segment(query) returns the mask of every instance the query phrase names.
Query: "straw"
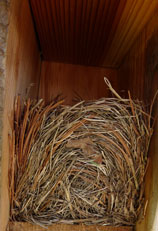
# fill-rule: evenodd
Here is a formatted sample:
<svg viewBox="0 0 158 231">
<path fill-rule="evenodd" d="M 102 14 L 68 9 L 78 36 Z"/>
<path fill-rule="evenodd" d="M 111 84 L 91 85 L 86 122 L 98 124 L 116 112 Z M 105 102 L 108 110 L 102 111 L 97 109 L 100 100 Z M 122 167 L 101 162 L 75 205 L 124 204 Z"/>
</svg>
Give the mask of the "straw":
<svg viewBox="0 0 158 231">
<path fill-rule="evenodd" d="M 12 138 L 10 138 L 10 167 L 9 171 L 10 209 L 10 219 L 14 221 L 25 221 L 41 225 L 49 225 L 56 223 L 77 224 L 75 223 L 110 225 L 134 225 L 143 212 L 144 207 L 144 178 L 147 164 L 149 143 L 152 134 L 149 121 L 150 117 L 144 110 L 141 102 L 132 100 L 129 93 L 129 99 L 122 99 L 112 87 L 109 81 L 105 77 L 105 81 L 109 88 L 116 98 L 104 98 L 93 101 L 82 101 L 72 106 L 63 106 L 64 101 L 55 99 L 52 103 L 45 106 L 43 100 L 33 101 L 29 99 L 22 106 L 18 97 L 15 102 L 14 125 Z"/>
</svg>

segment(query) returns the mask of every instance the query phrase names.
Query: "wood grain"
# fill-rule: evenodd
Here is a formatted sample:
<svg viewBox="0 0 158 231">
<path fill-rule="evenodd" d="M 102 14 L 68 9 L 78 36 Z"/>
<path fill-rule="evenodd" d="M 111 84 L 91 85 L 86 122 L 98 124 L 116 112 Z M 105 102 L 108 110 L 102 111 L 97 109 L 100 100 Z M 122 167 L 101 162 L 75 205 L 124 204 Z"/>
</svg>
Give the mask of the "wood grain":
<svg viewBox="0 0 158 231">
<path fill-rule="evenodd" d="M 91 65 L 108 67 L 112 67 L 116 68 L 120 65 L 123 58 L 141 31 L 158 7 L 158 0 L 127 0 L 129 1 L 121 0 L 118 1 L 114 0 L 39 0 L 30 0 L 31 5 L 40 42 L 44 59 L 45 60 L 85 65 Z"/>
<path fill-rule="evenodd" d="M 125 57 L 121 66 L 118 72 L 118 79 L 120 90 L 125 90 L 122 95 L 126 96 L 127 90 L 129 89 L 133 98 L 142 100 L 146 102 L 146 104 L 151 105 L 151 102 L 155 93 L 158 88 L 158 12 L 157 10 L 135 42 L 128 53 Z M 155 126 L 155 130 L 152 138 L 149 153 L 149 164 L 145 180 L 146 181 L 145 192 L 146 202 L 147 207 L 146 212 L 144 215 L 144 219 L 136 225 L 136 231 L 158 231 L 158 179 L 157 181 L 158 171 L 157 165 L 158 161 L 158 132 L 158 120 Z M 153 115 L 158 115 L 158 97 L 153 108 Z"/>
<path fill-rule="evenodd" d="M 46 62 L 42 62 L 42 69 L 41 74 L 40 87 L 39 98 L 43 98 L 47 102 L 49 102 L 55 97 L 59 94 L 62 94 L 62 97 L 66 97 L 65 100 L 65 104 L 74 104 L 73 99 L 75 98 L 76 94 L 80 96 L 81 99 L 88 100 L 97 99 L 102 97 L 106 97 L 111 95 L 104 81 L 104 76 L 108 77 L 108 78 L 117 91 L 118 87 L 117 82 L 117 75 L 116 70 L 102 68 L 96 67 L 89 67 L 69 64 L 49 62 L 44 61 Z"/>
<path fill-rule="evenodd" d="M 51 226 L 46 229 L 36 225 L 34 225 L 27 223 L 22 223 L 14 222 L 9 224 L 9 231 L 46 231 L 44 230 L 53 231 L 132 231 L 133 229 L 133 227 L 119 227 L 101 226 L 94 225 L 92 226 L 87 226 L 82 224 L 80 225 L 73 225 L 59 224 L 55 224 Z"/>
<path fill-rule="evenodd" d="M 12 113 L 15 95 L 20 94 L 22 98 L 31 97 L 37 97 L 38 91 L 38 85 L 40 70 L 40 57 L 36 40 L 29 6 L 27 0 L 20 1 L 12 0 L 10 8 L 10 19 L 7 45 L 6 60 L 5 67 L 6 65 L 5 88 L 5 94 L 3 124 L 4 129 L 3 129 L 2 164 L 2 190 L 1 194 L 0 223 L 0 230 L 4 231 L 8 221 L 9 211 L 8 186 L 8 162 L 9 160 L 8 135 L 12 121 Z M 34 83 L 34 87 L 29 90 L 32 83 Z"/>
<path fill-rule="evenodd" d="M 84 64 L 89 65 L 108 66 L 117 67 L 122 63 L 121 67 L 118 71 L 118 78 L 116 70 L 94 67 L 79 66 L 70 64 L 56 63 L 45 61 L 42 65 L 42 71 L 41 75 L 39 97 L 43 97 L 48 102 L 59 93 L 67 97 L 65 103 L 72 104 L 72 100 L 76 91 L 83 99 L 96 99 L 105 96 L 109 96 L 109 92 L 106 87 L 103 80 L 104 74 L 108 77 L 116 90 L 125 90 L 130 89 L 133 98 L 146 99 L 148 102 L 157 88 L 158 83 L 157 64 L 150 77 L 146 75 L 148 63 L 147 57 L 154 56 L 153 50 L 154 46 L 147 54 L 149 41 L 154 44 L 152 39 L 158 29 L 158 23 L 157 0 L 142 0 L 138 1 L 134 0 L 123 1 L 107 0 L 109 1 L 85 0 L 76 1 L 70 0 L 61 0 L 57 1 L 53 0 L 31 0 L 32 10 L 33 8 L 37 28 L 43 53 L 45 59 L 58 61 Z M 3 153 L 2 160 L 3 164 L 2 175 L 3 173 L 2 184 L 1 210 L 0 230 L 4 231 L 8 219 L 9 211 L 7 182 L 8 166 L 8 133 L 10 129 L 9 121 L 12 115 L 13 102 L 15 94 L 21 94 L 25 99 L 26 95 L 33 97 L 37 97 L 40 66 L 40 61 L 38 49 L 29 8 L 27 0 L 20 1 L 12 0 L 6 61 L 6 79 L 5 100 L 3 140 Z M 156 230 L 158 224 L 156 220 L 158 213 L 156 206 L 158 205 L 157 178 L 158 172 L 157 163 L 158 138 L 156 132 L 151 144 L 149 169 L 146 178 L 147 183 L 146 192 L 146 197 L 150 200 L 145 219 L 142 223 L 137 225 L 137 231 L 145 231 Z M 10 227 L 11 230 L 33 230 L 35 231 L 44 229 L 25 223 L 13 223 Z M 64 225 L 54 225 L 47 230 L 70 230 L 70 226 Z M 92 227 L 92 230 L 120 230 L 127 230 L 124 228 L 96 227 Z M 72 230 L 89 230 L 90 227 L 74 226 Z M 152 18 L 140 35 L 139 34 L 144 26 L 151 17 L 153 14 Z M 35 82 L 35 86 L 29 91 L 30 84 Z"/>
<path fill-rule="evenodd" d="M 133 98 L 143 99 L 146 103 L 150 103 L 156 90 L 157 83 L 156 78 L 154 75 L 158 66 L 158 10 L 157 10 L 142 32 L 137 39 L 124 59 L 120 68 L 118 71 L 118 78 L 120 90 L 124 90 L 127 92 L 128 88 L 131 92 Z"/>
</svg>

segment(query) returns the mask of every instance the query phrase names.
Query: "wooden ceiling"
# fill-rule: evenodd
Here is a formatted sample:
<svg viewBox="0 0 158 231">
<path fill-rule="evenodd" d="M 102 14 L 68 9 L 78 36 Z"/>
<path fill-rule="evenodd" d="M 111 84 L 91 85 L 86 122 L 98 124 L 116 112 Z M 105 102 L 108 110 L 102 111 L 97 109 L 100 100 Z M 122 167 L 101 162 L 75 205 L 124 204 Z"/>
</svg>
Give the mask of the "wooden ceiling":
<svg viewBox="0 0 158 231">
<path fill-rule="evenodd" d="M 44 60 L 49 60 L 53 61 L 71 63 L 85 65 L 92 65 L 117 68 L 121 63 L 122 60 L 134 41 L 154 12 L 156 10 L 158 10 L 158 0 L 30 0 L 32 10 L 36 28 Z"/>
</svg>

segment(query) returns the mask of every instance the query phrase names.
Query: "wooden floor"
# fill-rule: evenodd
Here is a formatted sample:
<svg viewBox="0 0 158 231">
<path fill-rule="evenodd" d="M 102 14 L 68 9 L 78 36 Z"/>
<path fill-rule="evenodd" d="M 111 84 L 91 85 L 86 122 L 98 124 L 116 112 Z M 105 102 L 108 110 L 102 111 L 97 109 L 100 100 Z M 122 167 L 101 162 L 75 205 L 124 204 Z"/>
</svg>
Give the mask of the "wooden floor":
<svg viewBox="0 0 158 231">
<path fill-rule="evenodd" d="M 88 226 L 82 224 L 78 225 L 73 225 L 59 224 L 55 224 L 47 228 L 43 228 L 39 226 L 30 224 L 28 223 L 16 222 L 12 222 L 14 223 L 9 223 L 9 231 L 132 231 L 133 229 L 133 227 L 118 227 L 104 226 L 100 226 L 96 225 Z"/>
</svg>

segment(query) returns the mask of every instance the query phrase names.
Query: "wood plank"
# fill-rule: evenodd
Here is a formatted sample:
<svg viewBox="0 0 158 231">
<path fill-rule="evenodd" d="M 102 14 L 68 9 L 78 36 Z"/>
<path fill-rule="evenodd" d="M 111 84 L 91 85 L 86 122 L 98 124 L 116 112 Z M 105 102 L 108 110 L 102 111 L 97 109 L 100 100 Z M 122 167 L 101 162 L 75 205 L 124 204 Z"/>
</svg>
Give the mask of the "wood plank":
<svg viewBox="0 0 158 231">
<path fill-rule="evenodd" d="M 111 62 L 115 63 L 116 67 L 120 65 L 122 60 L 137 37 L 142 30 L 144 26 L 148 22 L 156 8 L 156 3 L 155 1 L 155 5 L 150 4 L 151 2 L 143 0 L 142 5 L 141 3 L 140 7 L 134 16 L 130 26 L 126 32 L 125 37 L 122 39 L 121 44 L 117 51 L 113 56 L 113 61 Z M 141 17 L 141 21 L 140 19 Z"/>
<path fill-rule="evenodd" d="M 1 194 L 0 223 L 0 230 L 2 231 L 6 230 L 5 228 L 8 221 L 9 213 L 8 184 L 8 166 L 9 156 L 8 133 L 10 133 L 10 121 L 12 121 L 12 113 L 15 95 L 20 94 L 22 98 L 31 97 L 37 97 L 38 91 L 38 85 L 40 70 L 40 57 L 34 31 L 29 5 L 27 0 L 20 1 L 12 0 L 10 8 L 10 15 L 8 37 L 7 45 L 6 60 L 5 93 L 4 109 L 3 122 L 3 131 L 2 164 L 2 182 L 1 180 L 2 188 Z M 34 83 L 33 87 L 30 86 Z"/>
<path fill-rule="evenodd" d="M 154 78 L 154 74 L 156 70 L 158 57 L 158 48 L 157 44 L 158 38 L 158 10 L 157 10 L 151 19 L 133 45 L 130 50 L 125 57 L 119 70 L 118 71 L 118 78 L 120 89 L 121 90 L 126 90 L 130 89 L 132 96 L 132 98 L 137 98 L 145 100 L 147 104 L 148 103 L 150 102 L 152 97 L 153 97 L 154 92 L 152 88 L 155 84 L 152 83 Z M 152 63 L 153 60 L 153 65 Z"/>
<path fill-rule="evenodd" d="M 131 91 L 132 98 L 139 99 L 145 101 L 147 105 L 150 105 L 155 93 L 158 89 L 158 12 L 157 10 L 135 42 L 125 57 L 121 66 L 118 72 L 118 79 L 120 87 L 120 90 Z M 158 170 L 157 166 L 158 160 L 158 132 L 158 120 L 155 126 L 155 130 L 151 141 L 149 153 L 149 164 L 145 179 L 146 183 L 145 187 L 146 211 L 144 215 L 144 219 L 137 223 L 136 227 L 136 231 L 157 231 L 158 229 L 158 182 L 157 178 L 158 174 Z M 157 99 L 154 106 L 153 115 L 158 115 L 158 99 Z M 121 93 L 125 96 L 127 94 Z"/>
<path fill-rule="evenodd" d="M 158 8 L 158 0 L 127 0 L 129 1 L 121 0 L 118 1 L 114 0 L 81 0 L 77 1 L 71 0 L 30 0 L 31 5 L 40 41 L 44 59 L 48 61 L 63 62 L 84 65 L 89 65 L 109 67 L 115 68 L 120 66 L 122 60 L 146 24 Z"/>
<path fill-rule="evenodd" d="M 96 67 L 90 67 L 68 64 L 60 63 L 46 62 L 46 61 L 42 63 L 42 67 L 40 84 L 40 88 L 39 97 L 49 102 L 60 93 L 65 98 L 65 104 L 74 104 L 73 100 L 76 94 L 77 93 L 82 99 L 87 100 L 97 99 L 102 97 L 106 97 L 111 95 L 104 82 L 104 76 L 108 77 L 112 84 L 116 90 L 118 89 L 117 80 L 117 74 L 116 70 L 102 68 Z"/>
<path fill-rule="evenodd" d="M 44 230 L 53 231 L 88 231 L 132 231 L 133 229 L 133 227 L 124 227 L 126 226 L 119 227 L 101 226 L 94 225 L 92 226 L 87 226 L 82 224 L 80 225 L 75 225 L 59 224 L 55 224 L 51 226 L 50 225 L 47 229 L 36 225 L 34 225 L 27 223 L 18 222 L 14 222 L 9 224 L 9 231 L 46 231 Z"/>
</svg>

